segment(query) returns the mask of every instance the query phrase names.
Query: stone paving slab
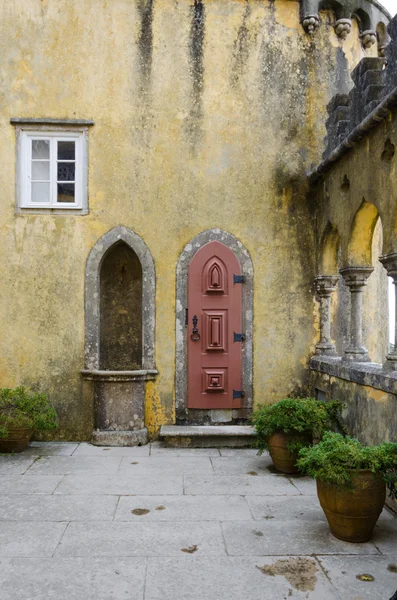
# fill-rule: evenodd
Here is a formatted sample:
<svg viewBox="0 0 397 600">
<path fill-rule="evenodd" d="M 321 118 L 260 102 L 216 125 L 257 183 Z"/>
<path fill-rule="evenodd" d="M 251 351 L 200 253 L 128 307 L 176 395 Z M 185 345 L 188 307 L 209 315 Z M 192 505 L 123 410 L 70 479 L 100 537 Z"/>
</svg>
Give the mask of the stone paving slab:
<svg viewBox="0 0 397 600">
<path fill-rule="evenodd" d="M 184 484 L 185 494 L 198 495 L 269 495 L 298 495 L 301 493 L 292 485 L 287 478 L 280 478 L 269 475 L 261 477 L 250 475 L 218 475 L 206 476 L 194 475 L 184 475 Z"/>
<path fill-rule="evenodd" d="M 23 495 L 10 497 L 10 496 L 0 496 L 0 521 L 66 521 L 111 521 L 114 517 L 118 500 L 118 496 L 100 496 L 96 497 L 90 496 L 35 495 Z"/>
<path fill-rule="evenodd" d="M 270 457 L 266 456 L 260 457 L 255 456 L 249 457 L 250 456 L 236 460 L 231 460 L 230 457 L 213 457 L 211 460 L 213 467 L 214 473 L 218 475 L 235 475 L 240 474 L 245 475 L 249 473 L 255 473 L 259 476 L 270 474 L 269 468 L 272 464 Z"/>
<path fill-rule="evenodd" d="M 219 452 L 221 456 L 226 457 L 231 457 L 240 459 L 244 457 L 245 458 L 249 456 L 258 456 L 258 449 L 251 449 L 247 448 L 243 449 L 233 448 L 219 448 Z M 261 456 L 265 457 L 268 453 L 265 453 Z"/>
<path fill-rule="evenodd" d="M 224 534 L 227 552 L 231 556 L 288 555 L 337 554 L 369 554 L 380 555 L 373 543 L 352 544 L 338 540 L 330 532 L 326 522 L 312 522 L 309 528 L 307 521 L 300 521 L 283 519 L 279 520 L 236 522 L 222 522 L 222 529 Z"/>
<path fill-rule="evenodd" d="M 200 473 L 212 475 L 214 472 L 210 457 L 202 456 L 173 456 L 171 461 L 168 456 L 160 455 L 154 455 L 149 457 L 135 458 L 128 457 L 123 457 L 118 472 L 119 475 L 140 475 L 145 473 L 158 471 L 160 473 L 174 474 L 175 475 L 194 473 Z"/>
<path fill-rule="evenodd" d="M 95 523 L 83 523 L 75 522 L 70 524 L 55 553 L 56 556 L 80 557 L 95 556 L 118 556 L 122 557 L 135 556 L 179 556 L 189 549 L 196 549 L 192 554 L 199 556 L 221 556 L 226 554 L 220 523 L 211 522 L 193 523 L 184 522 L 140 523 L 121 522 L 103 523 L 99 526 Z"/>
<path fill-rule="evenodd" d="M 52 494 L 62 479 L 62 476 L 58 475 L 15 475 L 13 476 L 1 476 L 0 485 L 0 491 L 2 495 L 33 494 Z"/>
<path fill-rule="evenodd" d="M 336 590 L 327 579 L 315 558 L 305 557 L 300 559 L 287 557 L 219 558 L 180 557 L 182 558 L 149 558 L 145 600 L 288 600 L 342 600 Z M 301 573 L 302 569 L 310 571 L 310 577 L 306 577 Z M 285 570 L 284 576 L 277 573 Z"/>
<path fill-rule="evenodd" d="M 0 559 L 0 571 L 1 575 L 0 592 L 0 600 L 143 600 L 144 587 L 147 562 L 146 558 L 113 559 L 109 558 L 81 558 L 77 559 L 57 558 L 50 559 Z"/>
<path fill-rule="evenodd" d="M 384 554 L 390 554 L 397 553 L 397 519 L 393 518 L 392 520 L 388 520 L 381 522 L 380 520 L 375 527 L 373 536 L 372 541 L 380 551 Z"/>
<path fill-rule="evenodd" d="M 51 557 L 67 527 L 67 523 L 42 523 L 10 522 L 2 521 L 0 524 L 0 557 L 38 557 L 36 556 Z"/>
<path fill-rule="evenodd" d="M 153 473 L 139 476 L 113 475 L 66 475 L 57 489 L 54 494 L 89 495 L 154 495 L 183 494 L 183 476 L 168 475 L 160 474 L 156 471 Z"/>
<path fill-rule="evenodd" d="M 293 484 L 299 491 L 303 495 L 308 495 L 317 496 L 317 491 L 316 482 L 312 479 L 308 477 L 304 477 L 297 475 L 299 476 L 291 476 L 290 480 Z"/>
<path fill-rule="evenodd" d="M 330 580 L 335 587 L 343 592 L 342 599 L 347 600 L 389 600 L 397 590 L 397 553 L 390 558 L 370 556 L 362 556 L 358 557 L 346 556 L 342 557 L 334 556 L 319 557 L 318 559 Z M 373 581 L 363 581 L 358 578 L 361 575 L 369 575 L 373 577 Z"/>
<path fill-rule="evenodd" d="M 121 497 L 116 511 L 115 520 L 120 521 L 144 522 L 151 521 L 220 521 L 247 520 L 251 518 L 250 510 L 245 498 L 238 496 L 188 496 L 129 496 Z M 137 509 L 143 509 L 151 511 L 143 515 L 131 512 Z"/>
<path fill-rule="evenodd" d="M 95 456 L 100 457 L 104 456 L 119 457 L 128 456 L 135 457 L 140 457 L 149 456 L 150 452 L 150 445 L 130 447 L 110 447 L 96 446 L 86 443 L 81 443 L 72 455 L 75 456 Z"/>
<path fill-rule="evenodd" d="M 72 456 L 70 457 L 62 456 L 49 456 L 47 457 L 41 457 L 40 460 L 36 460 L 29 470 L 29 475 L 44 474 L 58 474 L 63 475 L 77 473 L 104 474 L 116 474 L 123 457 L 108 456 L 104 457 Z"/>
<path fill-rule="evenodd" d="M 317 497 L 311 496 L 297 496 L 276 496 L 272 497 L 254 496 L 245 496 L 254 519 L 261 521 L 268 520 L 298 520 L 317 521 L 326 522 L 326 519 Z"/>
<path fill-rule="evenodd" d="M 21 475 L 25 473 L 34 462 L 36 458 L 32 456 L 27 456 L 24 454 L 12 455 L 0 454 L 0 477 L 7 475 Z"/>
<path fill-rule="evenodd" d="M 175 456 L 181 456 L 185 457 L 190 456 L 220 456 L 219 450 L 216 448 L 178 448 L 180 447 L 172 448 L 168 448 L 164 447 L 162 443 L 152 443 L 150 455 L 152 456 L 156 456 L 160 455 L 167 456 L 171 458 Z"/>
<path fill-rule="evenodd" d="M 28 448 L 24 451 L 24 455 L 42 456 L 53 455 L 64 456 L 68 456 L 72 455 L 74 451 L 79 447 L 79 443 L 67 442 L 31 442 Z"/>
</svg>

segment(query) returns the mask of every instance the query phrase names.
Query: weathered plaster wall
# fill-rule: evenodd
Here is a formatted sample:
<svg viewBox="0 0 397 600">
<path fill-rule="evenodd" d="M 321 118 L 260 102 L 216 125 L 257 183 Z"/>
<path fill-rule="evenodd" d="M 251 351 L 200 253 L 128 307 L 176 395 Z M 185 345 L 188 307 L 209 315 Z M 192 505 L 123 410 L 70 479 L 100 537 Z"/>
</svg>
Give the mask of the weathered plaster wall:
<svg viewBox="0 0 397 600">
<path fill-rule="evenodd" d="M 1 0 L 0 48 L 2 59 L 0 138 L 1 157 L 0 264 L 0 386 L 23 384 L 47 391 L 56 404 L 61 426 L 58 437 L 73 439 L 89 438 L 93 423 L 90 382 L 83 382 L 79 373 L 84 361 L 84 279 L 87 256 L 99 237 L 119 224 L 136 231 L 149 247 L 155 262 L 157 282 L 156 315 L 156 364 L 160 377 L 146 386 L 146 421 L 152 435 L 164 421 L 174 421 L 175 315 L 175 271 L 179 255 L 189 240 L 205 229 L 219 227 L 240 239 L 251 255 L 254 269 L 254 402 L 270 402 L 307 386 L 307 366 L 316 338 L 311 309 L 313 295 L 312 282 L 316 272 L 312 208 L 305 196 L 305 171 L 322 157 L 326 104 L 335 92 L 349 90 L 349 73 L 364 54 L 353 22 L 353 32 L 343 44 L 334 33 L 331 13 L 321 13 L 323 24 L 313 39 L 306 35 L 299 23 L 299 2 L 292 0 L 212 1 L 124 0 Z M 96 123 L 89 133 L 89 212 L 88 216 L 15 214 L 15 133 L 8 119 L 16 117 L 91 118 Z M 331 218 L 341 217 L 342 203 Z M 396 167 L 384 167 L 389 178 Z M 350 205 L 360 204 L 360 192 Z M 364 176 L 361 167 L 352 178 Z M 365 54 L 377 54 L 375 47 Z M 386 245 L 391 238 L 386 229 Z"/>
</svg>

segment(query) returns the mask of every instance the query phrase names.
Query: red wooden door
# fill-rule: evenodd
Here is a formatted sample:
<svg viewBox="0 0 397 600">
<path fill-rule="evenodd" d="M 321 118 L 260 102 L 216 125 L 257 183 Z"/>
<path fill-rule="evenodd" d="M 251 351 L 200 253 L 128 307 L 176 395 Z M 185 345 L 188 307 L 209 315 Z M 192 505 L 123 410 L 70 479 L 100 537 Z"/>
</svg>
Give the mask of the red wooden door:
<svg viewBox="0 0 397 600">
<path fill-rule="evenodd" d="M 234 282 L 234 276 L 241 273 L 239 262 L 231 250 L 219 242 L 213 241 L 202 247 L 196 254 L 190 264 L 188 280 L 188 408 L 215 409 L 241 408 L 241 387 L 242 379 L 241 364 L 242 342 L 236 340 L 241 332 L 242 316 L 242 284 Z M 195 326 L 197 333 L 192 333 Z M 197 324 L 193 323 L 196 316 Z"/>
</svg>

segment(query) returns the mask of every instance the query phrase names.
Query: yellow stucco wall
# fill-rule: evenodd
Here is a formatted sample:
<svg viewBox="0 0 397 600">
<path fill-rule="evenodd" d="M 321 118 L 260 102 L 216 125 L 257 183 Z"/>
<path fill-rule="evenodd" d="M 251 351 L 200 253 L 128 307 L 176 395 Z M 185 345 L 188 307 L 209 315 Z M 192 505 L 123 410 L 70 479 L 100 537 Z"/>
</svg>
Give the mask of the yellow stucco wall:
<svg viewBox="0 0 397 600">
<path fill-rule="evenodd" d="M 205 229 L 219 227 L 239 238 L 250 253 L 254 268 L 254 402 L 270 402 L 306 387 L 307 364 L 318 334 L 313 324 L 313 280 L 316 270 L 311 208 L 306 198 L 305 171 L 321 159 L 327 103 L 334 93 L 349 87 L 349 72 L 364 55 L 374 55 L 375 49 L 365 53 L 360 46 L 356 28 L 344 43 L 338 41 L 331 25 L 331 14 L 322 13 L 323 24 L 313 41 L 299 25 L 299 3 L 292 0 L 263 1 L 213 0 L 204 2 L 203 54 L 192 59 L 192 1 L 155 0 L 151 20 L 143 19 L 144 2 L 131 0 L 1 0 L 0 46 L 2 65 L 0 140 L 1 155 L 0 266 L 0 387 L 25 384 L 48 392 L 55 403 L 60 419 L 59 438 L 86 439 L 92 430 L 92 407 L 87 385 L 81 381 L 84 347 L 84 280 L 87 255 L 100 236 L 119 224 L 130 228 L 142 237 L 154 257 L 157 280 L 156 317 L 156 364 L 160 374 L 156 383 L 147 386 L 146 421 L 153 434 L 161 423 L 174 421 L 175 313 L 175 270 L 179 255 L 188 241 Z M 88 216 L 15 214 L 15 132 L 10 117 L 86 118 L 96 121 L 89 133 L 89 212 Z"/>
</svg>

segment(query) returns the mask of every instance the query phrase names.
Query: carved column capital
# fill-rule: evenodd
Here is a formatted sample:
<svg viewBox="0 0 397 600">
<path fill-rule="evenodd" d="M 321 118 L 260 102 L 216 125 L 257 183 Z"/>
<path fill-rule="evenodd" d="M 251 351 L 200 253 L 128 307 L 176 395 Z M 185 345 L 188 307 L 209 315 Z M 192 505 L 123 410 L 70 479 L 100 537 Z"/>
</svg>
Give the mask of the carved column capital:
<svg viewBox="0 0 397 600">
<path fill-rule="evenodd" d="M 385 255 L 379 258 L 379 260 L 385 268 L 387 272 L 388 276 L 392 277 L 395 284 L 397 280 L 397 253 L 390 253 L 392 254 Z"/>
<path fill-rule="evenodd" d="M 345 18 L 341 18 L 336 21 L 334 27 L 336 35 L 342 40 L 345 40 L 352 30 L 352 23 L 351 19 Z"/>
<path fill-rule="evenodd" d="M 366 286 L 369 277 L 375 269 L 372 267 L 352 267 L 346 267 L 340 270 L 340 272 L 347 286 L 350 288 L 351 292 L 362 291 L 362 288 Z"/>
<path fill-rule="evenodd" d="M 360 36 L 361 43 L 364 49 L 368 49 L 370 48 L 376 43 L 377 37 L 376 31 L 372 30 L 366 30 L 361 33 Z"/>
<path fill-rule="evenodd" d="M 336 289 L 336 285 L 339 279 L 339 276 L 318 275 L 315 279 L 316 291 L 319 297 L 324 297 L 331 296 Z"/>
<path fill-rule="evenodd" d="M 302 25 L 306 33 L 313 35 L 315 32 L 319 27 L 320 23 L 320 19 L 318 14 L 308 14 L 310 15 L 305 15 L 303 19 L 302 20 Z"/>
</svg>

